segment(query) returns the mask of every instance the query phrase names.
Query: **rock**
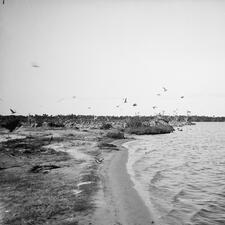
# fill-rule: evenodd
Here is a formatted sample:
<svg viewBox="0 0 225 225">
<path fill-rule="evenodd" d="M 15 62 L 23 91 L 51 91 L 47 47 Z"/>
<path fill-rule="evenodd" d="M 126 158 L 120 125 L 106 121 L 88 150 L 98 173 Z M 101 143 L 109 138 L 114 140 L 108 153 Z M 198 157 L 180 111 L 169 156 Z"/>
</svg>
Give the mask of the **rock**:
<svg viewBox="0 0 225 225">
<path fill-rule="evenodd" d="M 124 139 L 125 137 L 124 138 L 124 133 L 119 131 L 111 131 L 107 133 L 106 136 L 106 137 L 116 139 Z"/>
<path fill-rule="evenodd" d="M 143 135 L 147 134 L 145 135 L 152 134 L 150 135 L 159 134 L 163 134 L 170 133 L 174 131 L 174 128 L 172 126 L 168 125 L 160 124 L 156 124 L 158 125 L 150 126 L 143 126 L 135 128 L 128 128 L 127 131 L 128 133 L 133 134 L 139 135 Z"/>
</svg>

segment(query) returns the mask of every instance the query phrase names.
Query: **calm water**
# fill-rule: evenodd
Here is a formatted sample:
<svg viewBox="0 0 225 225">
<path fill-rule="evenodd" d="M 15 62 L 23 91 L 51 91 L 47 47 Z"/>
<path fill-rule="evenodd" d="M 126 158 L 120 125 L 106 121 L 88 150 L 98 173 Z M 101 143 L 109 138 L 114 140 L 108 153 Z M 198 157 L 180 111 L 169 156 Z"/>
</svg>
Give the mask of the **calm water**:
<svg viewBox="0 0 225 225">
<path fill-rule="evenodd" d="M 159 225 L 225 225 L 225 123 L 197 123 L 197 125 L 184 127 L 182 131 L 177 131 L 171 134 L 152 136 L 143 136 L 139 139 L 125 144 L 129 149 L 129 155 L 127 167 L 136 188 L 144 200 L 146 204 L 154 214 Z"/>
</svg>

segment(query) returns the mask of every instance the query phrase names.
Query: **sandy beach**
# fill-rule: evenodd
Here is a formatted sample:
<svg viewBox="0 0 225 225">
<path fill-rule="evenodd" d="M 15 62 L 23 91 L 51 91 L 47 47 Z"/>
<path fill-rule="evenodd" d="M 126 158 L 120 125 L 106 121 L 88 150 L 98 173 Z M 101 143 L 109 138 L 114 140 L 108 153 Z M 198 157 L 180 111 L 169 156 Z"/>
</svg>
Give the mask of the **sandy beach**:
<svg viewBox="0 0 225 225">
<path fill-rule="evenodd" d="M 121 145 L 126 141 L 114 141 L 113 144 L 116 144 L 122 150 L 117 153 L 111 156 L 104 164 L 102 171 L 103 177 L 105 198 L 107 207 L 104 213 L 108 213 L 111 215 L 106 218 L 107 219 L 111 218 L 112 222 L 108 220 L 98 224 L 114 224 L 133 225 L 137 224 L 141 225 L 152 224 L 154 223 L 153 215 L 151 215 L 148 209 L 134 188 L 134 185 L 131 180 L 127 172 L 126 165 L 128 158 L 128 150 Z"/>
</svg>

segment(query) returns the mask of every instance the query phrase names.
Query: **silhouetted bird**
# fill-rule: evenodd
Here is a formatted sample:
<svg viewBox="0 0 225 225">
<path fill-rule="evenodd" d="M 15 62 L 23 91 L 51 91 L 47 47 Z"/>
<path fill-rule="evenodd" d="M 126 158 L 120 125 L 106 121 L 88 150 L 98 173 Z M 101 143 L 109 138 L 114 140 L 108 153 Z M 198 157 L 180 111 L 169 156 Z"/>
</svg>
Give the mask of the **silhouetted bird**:
<svg viewBox="0 0 225 225">
<path fill-rule="evenodd" d="M 185 96 L 181 96 L 181 99 L 185 98 L 183 97 Z"/>
<path fill-rule="evenodd" d="M 19 120 L 18 119 L 14 119 L 14 120 L 9 121 L 5 124 L 4 124 L 1 126 L 7 129 L 11 132 L 13 132 L 16 128 L 21 126 L 21 124 Z"/>
<path fill-rule="evenodd" d="M 32 63 L 32 67 L 37 68 L 41 67 L 37 64 L 35 63 L 34 63 Z"/>
<path fill-rule="evenodd" d="M 14 114 L 17 112 L 15 111 L 10 108 L 11 113 Z"/>
<path fill-rule="evenodd" d="M 136 104 L 135 102 L 133 105 L 134 107 L 138 105 Z"/>
</svg>

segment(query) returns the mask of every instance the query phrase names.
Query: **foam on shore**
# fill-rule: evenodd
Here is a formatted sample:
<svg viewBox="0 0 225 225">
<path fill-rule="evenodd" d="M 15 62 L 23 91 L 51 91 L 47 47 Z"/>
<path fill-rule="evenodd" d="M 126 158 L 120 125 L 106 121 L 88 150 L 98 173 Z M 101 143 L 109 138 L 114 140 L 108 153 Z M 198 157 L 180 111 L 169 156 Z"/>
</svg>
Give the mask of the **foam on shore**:
<svg viewBox="0 0 225 225">
<path fill-rule="evenodd" d="M 127 142 L 122 145 L 123 147 L 127 149 L 128 155 L 127 153 L 127 158 L 126 169 L 131 181 L 132 181 L 133 185 L 133 187 L 136 191 L 151 214 L 154 215 L 154 209 L 149 199 L 149 198 L 148 194 L 144 191 L 142 186 L 138 183 L 137 179 L 135 179 L 135 173 L 133 167 L 134 162 L 136 162 L 141 156 L 142 158 L 142 154 L 139 156 L 137 152 L 135 147 L 133 145 L 140 140 L 132 140 L 134 141 Z M 154 220 L 154 224 L 158 224 L 156 217 L 153 218 L 153 215 L 152 218 Z"/>
</svg>

